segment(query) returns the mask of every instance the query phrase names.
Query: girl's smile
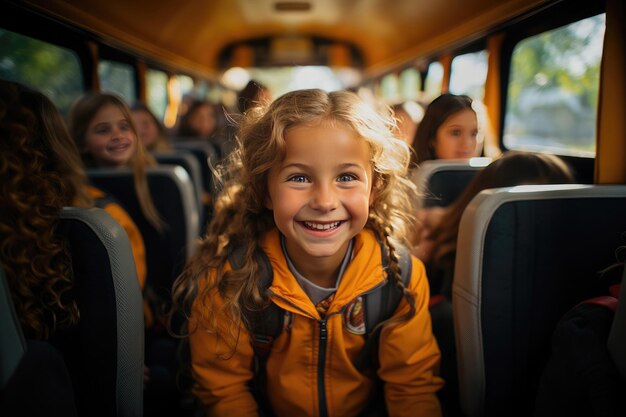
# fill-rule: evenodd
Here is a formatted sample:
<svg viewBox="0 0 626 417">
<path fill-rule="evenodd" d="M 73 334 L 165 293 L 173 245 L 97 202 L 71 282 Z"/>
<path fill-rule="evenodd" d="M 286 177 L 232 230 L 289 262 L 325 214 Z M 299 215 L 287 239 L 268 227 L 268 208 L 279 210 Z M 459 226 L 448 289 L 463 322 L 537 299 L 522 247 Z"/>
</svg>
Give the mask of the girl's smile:
<svg viewBox="0 0 626 417">
<path fill-rule="evenodd" d="M 325 223 L 319 223 L 313 222 L 305 221 L 299 223 L 303 224 L 307 229 L 314 231 L 318 231 L 327 232 L 335 230 L 344 222 L 340 221 Z"/>
</svg>

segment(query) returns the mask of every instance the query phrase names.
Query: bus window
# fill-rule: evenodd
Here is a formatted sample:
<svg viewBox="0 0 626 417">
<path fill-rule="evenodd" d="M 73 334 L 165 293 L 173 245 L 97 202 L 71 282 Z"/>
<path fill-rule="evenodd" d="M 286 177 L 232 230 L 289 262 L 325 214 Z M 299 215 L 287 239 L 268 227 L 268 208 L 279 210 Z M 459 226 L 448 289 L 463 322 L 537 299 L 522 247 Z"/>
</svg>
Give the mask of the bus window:
<svg viewBox="0 0 626 417">
<path fill-rule="evenodd" d="M 208 81 L 204 80 L 200 80 L 194 83 L 192 91 L 188 94 L 194 99 L 199 100 L 205 100 L 210 90 L 210 86 Z"/>
<path fill-rule="evenodd" d="M 67 114 L 72 102 L 83 92 L 83 81 L 81 64 L 77 54 L 71 50 L 44 42 L 6 30 L 0 28 L 0 79 L 4 79 L 23 83 L 46 94 L 63 113 Z"/>
<path fill-rule="evenodd" d="M 418 99 L 420 94 L 421 84 L 421 77 L 419 71 L 415 68 L 411 67 L 406 69 L 400 73 L 399 82 L 399 88 L 402 101 L 414 101 Z"/>
<path fill-rule="evenodd" d="M 399 87 L 398 78 L 395 73 L 391 73 L 384 76 L 381 80 L 381 91 L 383 100 L 388 103 L 394 103 L 399 101 Z"/>
<path fill-rule="evenodd" d="M 341 83 L 341 78 L 332 68 L 324 66 L 295 66 L 293 67 L 258 67 L 249 69 L 251 78 L 258 81 L 269 88 L 271 95 L 275 98 L 287 92 L 299 89 L 308 88 L 319 88 L 328 91 L 338 90 L 347 87 Z"/>
<path fill-rule="evenodd" d="M 424 99 L 426 103 L 428 103 L 440 95 L 442 90 L 443 72 L 443 67 L 440 62 L 436 61 L 430 63 L 428 67 L 425 83 Z"/>
<path fill-rule="evenodd" d="M 136 99 L 136 94 L 135 71 L 131 65 L 116 61 L 106 60 L 100 60 L 98 67 L 98 72 L 101 91 L 106 92 L 111 92 L 120 95 L 127 103 L 132 104 Z"/>
<path fill-rule="evenodd" d="M 229 103 L 226 105 L 231 107 L 236 106 L 236 92 L 228 89 L 223 88 L 220 84 L 215 84 L 211 85 L 207 84 L 208 88 L 206 96 L 207 100 L 213 103 L 224 104 Z M 230 99 L 228 97 L 230 93 Z"/>
<path fill-rule="evenodd" d="M 540 151 L 572 156 L 595 157 L 595 134 L 599 81 L 599 75 L 606 16 L 602 14 L 524 39 L 518 43 L 513 51 L 504 124 L 504 146 L 509 149 Z"/>
<path fill-rule="evenodd" d="M 194 85 L 194 81 L 192 77 L 186 75 L 178 74 L 174 76 L 176 77 L 175 78 L 178 82 L 180 89 L 181 94 L 183 97 L 189 95 L 193 91 Z"/>
<path fill-rule="evenodd" d="M 463 94 L 481 102 L 484 98 L 484 91 L 488 65 L 488 53 L 484 50 L 476 52 L 455 56 L 451 66 L 451 74 L 449 91 L 454 94 Z"/>
<path fill-rule="evenodd" d="M 146 72 L 146 100 L 149 107 L 160 120 L 163 120 L 168 102 L 167 89 L 168 77 L 166 73 L 162 71 L 148 68 Z"/>
</svg>

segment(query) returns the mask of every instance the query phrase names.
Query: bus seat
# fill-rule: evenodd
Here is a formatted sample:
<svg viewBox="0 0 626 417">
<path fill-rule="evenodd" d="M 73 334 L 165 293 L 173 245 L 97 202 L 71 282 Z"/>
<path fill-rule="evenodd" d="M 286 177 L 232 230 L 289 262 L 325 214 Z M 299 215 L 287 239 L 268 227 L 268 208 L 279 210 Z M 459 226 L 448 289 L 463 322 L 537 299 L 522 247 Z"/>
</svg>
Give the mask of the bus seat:
<svg viewBox="0 0 626 417">
<path fill-rule="evenodd" d="M 438 206 L 445 207 L 451 204 L 463 191 L 478 171 L 491 162 L 491 158 L 473 158 L 469 160 L 432 160 L 424 161 L 414 172 L 412 179 L 422 196 L 419 203 L 419 207 L 429 207 Z"/>
<path fill-rule="evenodd" d="M 626 381 L 626 266 L 623 272 L 619 297 L 620 301 L 616 312 L 613 321 L 607 342 L 607 346 L 611 356 L 620 374 L 622 379 Z"/>
<path fill-rule="evenodd" d="M 160 165 L 177 165 L 183 167 L 187 172 L 191 179 L 194 186 L 194 193 L 198 208 L 200 218 L 199 223 L 202 224 L 205 210 L 203 206 L 203 200 L 202 195 L 204 190 L 203 173 L 198 160 L 190 151 L 182 150 L 173 150 L 175 151 L 170 151 L 154 153 L 152 155 Z"/>
<path fill-rule="evenodd" d="M 590 297 L 606 293 L 606 285 L 598 279 L 598 272 L 615 262 L 614 249 L 623 244 L 621 236 L 626 229 L 626 186 L 578 185 L 524 186 L 486 190 L 476 195 L 463 214 L 459 229 L 453 289 L 453 302 L 461 405 L 467 417 L 512 416 L 531 416 L 541 372 L 550 354 L 550 342 L 554 328 L 563 314 L 579 302 Z"/>
<path fill-rule="evenodd" d="M 13 303 L 9 287 L 3 270 L 0 266 L 0 416 L 25 417 L 39 415 L 67 416 L 72 417 L 77 415 L 73 390 L 68 371 L 62 356 L 53 346 L 45 341 L 25 340 Z"/>
<path fill-rule="evenodd" d="M 189 149 L 190 147 L 197 148 L 197 145 L 205 145 L 210 147 L 214 150 L 214 155 L 217 161 L 221 160 L 227 156 L 231 150 L 230 142 L 219 136 L 204 137 L 182 136 L 173 136 L 171 142 L 173 146 L 180 149 L 184 148 Z"/>
<path fill-rule="evenodd" d="M 87 172 L 90 181 L 96 186 L 109 192 L 117 198 L 135 222 L 143 237 L 146 251 L 147 282 L 161 300 L 169 300 L 169 296 L 174 279 L 179 275 L 186 261 L 194 253 L 195 241 L 199 234 L 199 217 L 192 184 L 189 175 L 182 167 L 163 165 L 147 169 L 146 173 L 151 196 L 158 212 L 165 225 L 164 229 L 160 232 L 152 226 L 144 216 L 135 193 L 132 172 L 128 169 L 92 169 Z"/>
<path fill-rule="evenodd" d="M 3 389 L 15 371 L 26 351 L 26 344 L 17 315 L 13 306 L 12 298 L 4 272 L 4 269 L 0 267 L 0 334 L 2 337 L 0 339 L 0 390 Z"/>
<path fill-rule="evenodd" d="M 191 152 L 198 160 L 201 169 L 204 189 L 210 196 L 214 197 L 216 193 L 214 178 L 212 170 L 216 167 L 220 159 L 220 154 L 217 145 L 207 141 L 191 140 L 184 140 L 179 138 L 179 140 L 173 140 L 172 143 L 175 149 L 183 150 Z"/>
<path fill-rule="evenodd" d="M 138 282 L 129 240 L 123 228 L 104 210 L 97 208 L 78 208 L 69 207 L 62 209 L 57 233 L 67 242 L 71 254 L 74 283 L 73 294 L 77 302 L 80 313 L 80 320 L 76 326 L 56 332 L 51 341 L 62 353 L 72 379 L 78 412 L 80 416 L 141 416 L 143 412 L 144 331 L 142 294 Z"/>
</svg>

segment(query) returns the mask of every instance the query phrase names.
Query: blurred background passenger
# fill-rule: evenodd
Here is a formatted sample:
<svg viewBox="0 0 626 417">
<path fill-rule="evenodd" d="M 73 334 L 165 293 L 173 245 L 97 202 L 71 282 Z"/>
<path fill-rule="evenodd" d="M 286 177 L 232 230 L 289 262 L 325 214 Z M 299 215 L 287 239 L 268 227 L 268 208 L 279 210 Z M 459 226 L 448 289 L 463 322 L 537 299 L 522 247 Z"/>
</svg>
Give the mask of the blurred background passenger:
<svg viewBox="0 0 626 417">
<path fill-rule="evenodd" d="M 87 93 L 79 98 L 70 109 L 69 122 L 71 135 L 77 146 L 84 162 L 88 168 L 104 167 L 114 168 L 127 167 L 132 169 L 135 189 L 142 212 L 151 225 L 158 230 L 162 230 L 163 224 L 155 207 L 147 184 L 146 168 L 157 165 L 153 158 L 147 154 L 139 139 L 138 133 L 133 121 L 130 110 L 125 102 L 116 95 L 104 93 Z"/>
<path fill-rule="evenodd" d="M 472 100 L 469 96 L 446 93 L 435 99 L 429 104 L 417 129 L 413 143 L 416 158 L 413 162 L 419 166 L 423 161 L 438 159 L 466 159 L 477 156 L 481 153 L 482 142 L 478 142 L 478 122 L 477 115 L 472 106 Z"/>
<path fill-rule="evenodd" d="M 155 161 L 145 150 L 141 143 L 128 106 L 119 96 L 106 93 L 88 93 L 79 98 L 70 109 L 70 124 L 71 132 L 85 163 L 88 167 L 131 168 L 136 196 L 143 215 L 153 228 L 164 234 L 168 232 L 154 204 L 148 185 L 146 172 L 148 167 L 155 166 Z M 151 317 L 146 326 L 145 350 L 146 378 L 147 383 L 144 395 L 144 416 L 158 415 L 161 411 L 166 415 L 174 415 L 178 400 L 178 393 L 175 382 L 176 353 L 177 343 L 163 330 L 165 321 L 163 302 L 149 284 L 143 294 L 150 307 L 143 310 Z"/>
<path fill-rule="evenodd" d="M 164 126 L 157 118 L 151 110 L 143 103 L 137 101 L 131 108 L 132 116 L 140 139 L 145 149 L 149 152 L 157 152 L 168 151 L 172 149 L 168 135 Z"/>
<path fill-rule="evenodd" d="M 72 382 L 62 352 L 50 341 L 57 331 L 76 326 L 81 313 L 73 296 L 74 280 L 70 253 L 66 249 L 65 243 L 56 233 L 61 208 L 71 205 L 74 200 L 90 201 L 85 191 L 85 179 L 78 154 L 68 134 L 62 117 L 50 100 L 41 94 L 16 83 L 0 80 L 0 264 L 8 290 L 23 337 L 24 348 L 16 368 L 12 370 L 9 379 L 3 381 L 0 397 L 0 415 L 15 416 L 50 415 L 77 416 L 77 410 Z M 3 377 L 9 369 L 15 354 L 12 348 L 2 352 Z M 10 339 L 12 323 L 2 323 L 5 332 L 1 337 Z"/>
<path fill-rule="evenodd" d="M 451 292 L 451 281 L 456 251 L 456 241 L 462 213 L 473 198 L 481 191 L 492 188 L 508 187 L 531 184 L 565 184 L 574 182 L 574 174 L 565 162 L 555 155 L 517 151 L 507 151 L 501 157 L 478 172 L 461 195 L 449 207 L 441 208 L 440 214 L 435 221 L 427 221 L 421 239 L 432 242 L 432 249 L 425 251 L 420 251 L 419 256 L 433 270 L 442 272 L 446 279 L 442 280 L 443 288 L 439 291 L 437 286 L 431 288 L 432 293 L 442 293 L 449 297 Z M 431 280 L 441 274 L 429 274 Z"/>
<path fill-rule="evenodd" d="M 259 104 L 264 104 L 268 102 L 272 99 L 270 90 L 266 86 L 259 82 L 251 79 L 244 88 L 238 93 L 237 100 L 237 108 L 241 114 L 245 113 L 250 108 Z"/>
<path fill-rule="evenodd" d="M 218 118 L 216 106 L 204 100 L 193 100 L 190 104 L 186 112 L 181 117 L 177 133 L 177 137 L 182 138 L 208 138 L 217 133 L 218 127 Z"/>
<path fill-rule="evenodd" d="M 205 141 L 212 144 L 215 147 L 220 159 L 226 156 L 232 148 L 232 135 L 229 128 L 224 108 L 220 105 L 213 104 L 207 101 L 201 100 L 193 100 L 189 105 L 187 110 L 180 118 L 175 140 L 178 141 Z"/>
<path fill-rule="evenodd" d="M 411 147 L 413 147 L 413 140 L 414 140 L 417 128 L 424 115 L 424 109 L 420 104 L 414 101 L 407 101 L 405 102 L 396 104 L 392 107 L 397 125 L 397 137 L 403 140 Z"/>
<path fill-rule="evenodd" d="M 71 205 L 77 200 L 87 203 L 90 199 L 85 190 L 86 181 L 79 157 L 63 123 L 63 119 L 51 102 L 42 95 L 17 84 L 0 80 L 0 199 L 0 261 L 4 269 L 15 308 L 25 336 L 30 339 L 47 340 L 58 330 L 77 323 L 79 318 L 78 307 L 70 295 L 73 284 L 70 255 L 64 248 L 64 244 L 55 234 L 61 208 Z"/>
</svg>

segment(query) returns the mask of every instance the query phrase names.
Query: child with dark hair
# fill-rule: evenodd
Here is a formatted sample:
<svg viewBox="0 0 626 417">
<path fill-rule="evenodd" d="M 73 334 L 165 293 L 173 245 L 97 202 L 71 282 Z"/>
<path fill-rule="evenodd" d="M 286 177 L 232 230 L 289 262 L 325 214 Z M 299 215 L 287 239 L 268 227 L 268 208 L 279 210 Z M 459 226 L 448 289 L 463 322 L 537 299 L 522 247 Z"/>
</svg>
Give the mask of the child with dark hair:
<svg viewBox="0 0 626 417">
<path fill-rule="evenodd" d="M 242 90 L 238 93 L 237 100 L 237 107 L 240 113 L 243 114 L 249 109 L 254 106 L 267 104 L 271 97 L 269 89 L 258 81 L 250 80 Z"/>
<path fill-rule="evenodd" d="M 429 104 L 417 129 L 413 143 L 415 153 L 413 162 L 418 166 L 422 161 L 437 159 L 467 159 L 478 155 L 480 151 L 478 137 L 478 121 L 476 112 L 472 106 L 473 100 L 467 96 L 444 93 Z"/>
</svg>

